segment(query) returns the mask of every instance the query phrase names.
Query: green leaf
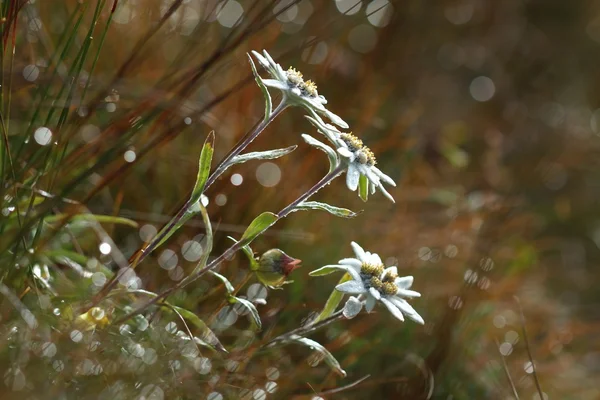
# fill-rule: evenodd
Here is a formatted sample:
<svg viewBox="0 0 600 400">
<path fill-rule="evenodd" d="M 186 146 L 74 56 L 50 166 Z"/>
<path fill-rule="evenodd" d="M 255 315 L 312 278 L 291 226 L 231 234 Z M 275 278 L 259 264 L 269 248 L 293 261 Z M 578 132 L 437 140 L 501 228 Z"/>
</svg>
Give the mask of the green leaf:
<svg viewBox="0 0 600 400">
<path fill-rule="evenodd" d="M 254 322 L 257 326 L 259 330 L 262 329 L 262 324 L 257 310 L 253 303 L 246 299 L 241 298 L 232 296 L 232 300 L 236 303 L 240 304 L 249 310 L 251 316 Z"/>
<path fill-rule="evenodd" d="M 213 236 L 212 227 L 207 210 L 202 204 L 201 200 L 197 203 L 202 217 L 206 233 L 205 247 L 203 250 L 204 252 L 202 256 L 192 272 L 189 276 L 193 276 L 201 269 L 205 267 L 209 256 L 212 250 L 213 242 Z"/>
<path fill-rule="evenodd" d="M 259 268 L 259 264 L 255 257 L 254 258 L 254 253 L 252 249 L 251 249 L 249 245 L 244 245 L 241 249 L 248 259 L 250 263 L 250 269 L 254 271 L 258 269 Z M 227 237 L 235 243 L 239 242 L 234 238 L 230 236 L 229 236 Z"/>
<path fill-rule="evenodd" d="M 306 338 L 301 337 L 297 335 L 295 335 L 290 339 L 294 342 L 307 346 L 313 350 L 317 351 L 324 357 L 324 361 L 335 371 L 341 375 L 342 377 L 346 377 L 346 373 L 341 367 L 341 366 L 335 357 L 323 346 L 317 342 L 313 340 Z"/>
<path fill-rule="evenodd" d="M 199 160 L 199 167 L 196 182 L 189 201 L 192 204 L 197 202 L 204 191 L 204 187 L 210 173 L 212 157 L 214 152 L 215 135 L 213 130 L 208 135 L 203 146 Z"/>
<path fill-rule="evenodd" d="M 329 146 L 315 139 L 311 136 L 306 134 L 301 134 L 302 138 L 304 139 L 306 143 L 323 151 L 327 154 L 329 160 L 330 166 L 329 172 L 332 172 L 339 164 L 339 158 L 335 150 Z"/>
<path fill-rule="evenodd" d="M 264 231 L 271 226 L 278 220 L 278 216 L 276 214 L 269 212 L 264 212 L 253 220 L 245 231 L 240 241 L 245 245 L 251 242 Z"/>
<path fill-rule="evenodd" d="M 252 160 L 267 160 L 276 159 L 286 155 L 290 153 L 296 149 L 298 145 L 294 145 L 286 148 L 264 151 L 252 152 L 236 156 L 228 163 L 228 167 L 232 165 L 243 163 Z"/>
<path fill-rule="evenodd" d="M 321 210 L 326 211 L 331 214 L 339 217 L 346 218 L 354 218 L 361 213 L 356 213 L 348 209 L 338 207 L 334 206 L 324 203 L 313 201 L 305 201 L 297 206 L 293 211 L 302 210 Z"/>
<path fill-rule="evenodd" d="M 266 121 L 270 118 L 272 111 L 272 102 L 270 94 L 266 86 L 265 86 L 261 77 L 258 73 L 255 65 L 253 61 L 251 56 L 247 53 L 251 67 L 254 76 L 257 83 L 265 98 L 265 115 L 264 120 Z"/>
<path fill-rule="evenodd" d="M 82 214 L 70 215 L 65 213 L 63 214 L 57 214 L 49 216 L 44 219 L 44 222 L 48 223 L 61 222 L 69 217 L 69 222 L 87 221 L 91 221 L 101 223 L 107 223 L 125 225 L 135 228 L 138 228 L 138 223 L 130 219 L 114 216 L 108 215 L 86 214 Z"/>
<path fill-rule="evenodd" d="M 183 225 L 190 219 L 204 208 L 201 203 L 201 199 L 198 199 L 196 202 L 189 206 L 181 218 L 173 217 L 168 224 L 164 227 L 157 233 L 157 237 L 162 237 L 162 239 L 156 244 L 155 248 L 157 248 L 165 242 Z M 163 234 L 163 230 L 167 230 L 169 231 Z M 178 221 L 174 225 L 173 224 L 174 221 Z"/>
<path fill-rule="evenodd" d="M 359 182 L 359 195 L 361 199 L 365 202 L 368 200 L 369 188 L 369 183 L 368 178 L 364 175 L 360 175 Z"/>
<path fill-rule="evenodd" d="M 229 294 L 233 293 L 235 290 L 233 286 L 229 280 L 224 276 L 220 274 L 213 271 L 209 271 L 209 272 L 223 282 L 228 293 Z"/>
<path fill-rule="evenodd" d="M 214 332 L 209 328 L 205 322 L 192 312 L 184 308 L 178 306 L 170 305 L 173 309 L 177 311 L 180 315 L 190 322 L 195 326 L 201 331 L 201 340 L 207 343 L 212 346 L 218 350 L 224 352 L 228 352 L 220 342 Z"/>
<path fill-rule="evenodd" d="M 309 274 L 309 276 L 315 277 L 328 275 L 335 272 L 344 271 L 343 269 L 336 265 L 327 265 L 312 271 Z"/>
<path fill-rule="evenodd" d="M 319 322 L 325 319 L 333 314 L 344 297 L 344 293 L 338 291 L 334 289 L 330 295 L 322 311 L 312 323 L 314 324 Z M 352 279 L 351 274 L 346 273 L 342 277 L 338 283 L 339 284 L 343 283 Z"/>
</svg>

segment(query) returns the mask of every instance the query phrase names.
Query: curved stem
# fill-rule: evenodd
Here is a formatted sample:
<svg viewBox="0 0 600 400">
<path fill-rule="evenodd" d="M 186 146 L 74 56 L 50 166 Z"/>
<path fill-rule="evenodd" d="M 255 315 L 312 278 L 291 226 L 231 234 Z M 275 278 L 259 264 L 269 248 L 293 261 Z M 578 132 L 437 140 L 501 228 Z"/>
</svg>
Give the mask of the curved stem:
<svg viewBox="0 0 600 400">
<path fill-rule="evenodd" d="M 205 185 L 204 190 L 211 186 L 216 180 L 229 166 L 230 161 L 236 156 L 240 154 L 275 118 L 285 110 L 288 106 L 283 99 L 276 108 L 272 112 L 268 118 L 263 118 L 263 120 L 254 127 L 254 129 L 244 136 L 238 143 L 224 158 L 215 169 L 215 170 L 209 177 Z"/>
<path fill-rule="evenodd" d="M 259 134 L 263 132 L 268 125 L 289 106 L 283 99 L 268 117 L 267 115 L 249 131 L 227 155 L 220 162 L 206 181 L 203 192 L 207 190 L 216 180 L 230 165 L 231 160 L 242 152 Z M 188 199 L 175 215 L 159 233 L 146 245 L 137 250 L 129 263 L 129 267 L 134 268 L 146 258 L 151 253 L 155 250 L 166 236 L 186 214 L 193 205 Z M 121 274 L 117 273 L 112 280 L 107 283 L 103 289 L 101 289 L 92 306 L 96 304 L 100 301 L 104 294 L 113 288 Z M 185 278 L 181 283 L 187 282 Z"/>
<path fill-rule="evenodd" d="M 156 297 L 139 308 L 113 323 L 117 324 L 122 323 L 128 319 L 142 312 L 150 306 L 167 297 L 173 292 L 186 286 L 195 281 L 203 275 L 221 264 L 224 260 L 229 258 L 249 242 L 241 240 L 235 243 L 219 256 L 213 260 L 207 265 L 194 274 L 187 277 L 174 286 L 166 290 Z M 263 233 L 277 222 L 294 211 L 294 208 L 306 200 L 311 196 L 330 183 L 345 170 L 345 166 L 341 165 L 326 175 L 312 187 L 287 206 L 277 213 L 277 217 L 270 225 L 265 227 L 259 234 Z"/>
<path fill-rule="evenodd" d="M 343 309 L 340 309 L 327 318 L 319 322 L 310 324 L 300 327 L 276 337 L 261 347 L 261 349 L 269 348 L 274 346 L 278 343 L 289 339 L 293 336 L 301 336 L 303 337 L 309 334 L 342 318 L 343 316 Z"/>
</svg>

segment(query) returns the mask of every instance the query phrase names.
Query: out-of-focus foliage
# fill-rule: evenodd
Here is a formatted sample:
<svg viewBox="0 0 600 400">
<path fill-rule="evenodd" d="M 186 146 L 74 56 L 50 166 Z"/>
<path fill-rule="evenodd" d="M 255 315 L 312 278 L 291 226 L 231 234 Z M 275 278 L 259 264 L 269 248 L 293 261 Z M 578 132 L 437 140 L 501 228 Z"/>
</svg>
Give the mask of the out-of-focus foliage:
<svg viewBox="0 0 600 400">
<path fill-rule="evenodd" d="M 550 0 L 359 1 L 131 0 L 115 1 L 3 0 L 2 9 L 2 158 L 0 250 L 0 357 L 2 398 L 203 398 L 263 398 L 406 399 L 539 398 L 560 399 L 597 399 L 599 374 L 597 289 L 600 236 L 600 102 L 597 66 L 600 61 L 600 5 L 591 2 Z M 128 268 L 128 259 L 160 230 L 189 197 L 198 172 L 198 157 L 209 133 L 215 131 L 214 160 L 219 160 L 264 114 L 264 102 L 247 62 L 246 52 L 265 48 L 285 67 L 293 65 L 318 84 L 332 111 L 343 117 L 378 156 L 378 166 L 397 182 L 394 206 L 378 194 L 365 203 L 346 192 L 343 182 L 336 182 L 319 192 L 316 199 L 362 213 L 349 221 L 319 211 L 294 213 L 251 244 L 257 254 L 276 247 L 304 261 L 282 290 L 268 290 L 249 275 L 249 260 L 240 252 L 217 270 L 233 283 L 236 296 L 253 304 L 263 320 L 260 331 L 250 310 L 228 297 L 222 279 L 208 274 L 148 312 L 118 324 L 114 322 L 189 275 L 208 247 L 205 224 L 199 213 L 135 269 Z M 212 222 L 214 257 L 230 246 L 258 214 L 282 208 L 328 172 L 323 154 L 307 146 L 299 135 L 315 129 L 293 109 L 280 116 L 249 148 L 250 152 L 299 145 L 293 153 L 276 160 L 260 160 L 232 167 L 208 189 L 206 208 Z M 398 265 L 400 275 L 413 275 L 422 298 L 413 303 L 427 325 L 395 322 L 385 310 L 332 324 L 311 336 L 339 360 L 345 379 L 326 365 L 322 354 L 298 345 L 265 349 L 259 347 L 319 313 L 340 276 L 310 278 L 307 272 L 346 257 L 351 239 L 384 256 L 386 265 Z M 111 296 L 97 304 L 103 286 L 118 276 Z"/>
</svg>

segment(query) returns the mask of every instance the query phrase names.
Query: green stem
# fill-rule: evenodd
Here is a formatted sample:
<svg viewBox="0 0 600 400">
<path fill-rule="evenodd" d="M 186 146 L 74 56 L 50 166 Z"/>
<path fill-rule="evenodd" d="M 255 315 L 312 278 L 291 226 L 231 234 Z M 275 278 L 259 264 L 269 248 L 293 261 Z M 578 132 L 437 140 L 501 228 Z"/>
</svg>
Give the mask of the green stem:
<svg viewBox="0 0 600 400">
<path fill-rule="evenodd" d="M 249 242 L 241 240 L 235 243 L 223 253 L 193 275 L 187 277 L 171 288 L 166 290 L 159 295 L 136 310 L 132 312 L 115 322 L 115 324 L 119 324 L 140 313 L 152 305 L 165 298 L 175 291 L 180 289 L 192 283 L 209 271 L 217 267 L 225 260 L 229 258 Z M 263 228 L 259 235 L 263 233 L 277 222 L 284 218 L 292 212 L 296 206 L 307 200 L 311 196 L 330 183 L 345 170 L 345 166 L 341 165 L 326 175 L 312 187 L 287 206 L 277 213 L 277 217 L 270 225 Z"/>
</svg>

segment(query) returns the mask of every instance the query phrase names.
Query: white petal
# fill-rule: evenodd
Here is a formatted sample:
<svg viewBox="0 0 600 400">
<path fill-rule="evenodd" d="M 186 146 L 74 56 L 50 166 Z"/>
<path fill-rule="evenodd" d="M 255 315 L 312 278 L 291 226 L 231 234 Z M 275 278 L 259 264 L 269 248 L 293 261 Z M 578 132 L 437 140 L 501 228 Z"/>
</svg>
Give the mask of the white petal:
<svg viewBox="0 0 600 400">
<path fill-rule="evenodd" d="M 269 68 L 269 63 L 267 59 L 265 58 L 259 53 L 255 51 L 252 51 L 252 53 L 259 62 L 264 68 Z"/>
<path fill-rule="evenodd" d="M 307 96 L 303 95 L 299 92 L 304 104 L 306 108 L 311 108 L 317 111 L 317 112 L 324 113 L 326 110 L 323 104 L 324 103 L 321 103 L 320 99 Z"/>
<path fill-rule="evenodd" d="M 380 300 L 381 299 L 381 295 L 379 291 L 375 288 L 374 287 L 370 287 L 369 290 L 368 290 L 372 297 L 373 296 L 376 300 Z"/>
<path fill-rule="evenodd" d="M 348 168 L 347 172 L 347 176 L 346 180 L 347 186 L 351 191 L 357 191 L 360 175 L 359 171 L 353 166 L 355 165 L 351 163 Z"/>
<path fill-rule="evenodd" d="M 373 166 L 372 169 L 373 172 L 382 180 L 390 185 L 395 187 L 397 185 L 396 184 L 390 177 L 385 174 L 380 170 L 377 167 Z"/>
<path fill-rule="evenodd" d="M 352 295 L 348 300 L 344 306 L 343 312 L 342 312 L 345 318 L 349 319 L 353 318 L 362 310 L 362 306 L 363 306 L 362 302 Z"/>
<path fill-rule="evenodd" d="M 362 247 L 355 242 L 351 242 L 351 246 L 356 256 L 360 261 L 365 262 L 366 260 L 366 256 L 365 252 Z"/>
<path fill-rule="evenodd" d="M 377 253 L 373 253 L 368 255 L 368 263 L 374 265 L 381 265 L 383 264 L 381 259 Z"/>
<path fill-rule="evenodd" d="M 345 129 L 349 128 L 349 125 L 341 118 L 335 114 L 325 109 L 325 113 L 330 120 L 336 125 L 341 127 L 341 128 Z"/>
<path fill-rule="evenodd" d="M 362 281 L 347 281 L 336 286 L 335 289 L 341 292 L 352 294 L 362 294 L 366 292 L 366 289 L 363 284 Z"/>
<path fill-rule="evenodd" d="M 408 302 L 402 299 L 395 297 L 390 297 L 389 300 L 408 317 L 421 324 L 424 324 L 424 320 Z"/>
<path fill-rule="evenodd" d="M 369 314 L 373 310 L 376 304 L 377 300 L 372 296 L 367 296 L 366 305 L 366 310 Z"/>
<path fill-rule="evenodd" d="M 338 261 L 338 264 L 344 265 L 348 265 L 353 267 L 357 270 L 360 271 L 360 270 L 362 266 L 362 262 L 359 260 L 355 258 L 345 258 L 343 259 Z"/>
<path fill-rule="evenodd" d="M 323 95 L 319 95 L 320 100 L 322 104 L 327 104 L 327 100 L 326 99 Z"/>
<path fill-rule="evenodd" d="M 387 191 L 381 183 L 378 187 L 381 192 L 391 201 L 394 203 L 395 203 L 395 201 L 391 195 Z"/>
<path fill-rule="evenodd" d="M 410 298 L 416 298 L 421 297 L 421 294 L 418 292 L 411 290 L 402 289 L 398 289 L 396 295 L 399 296 Z"/>
<path fill-rule="evenodd" d="M 374 174 L 371 168 L 373 167 L 363 166 L 364 170 L 363 174 L 366 175 L 370 182 L 377 186 L 380 184 L 380 180 L 379 177 Z"/>
<path fill-rule="evenodd" d="M 395 284 L 398 288 L 403 289 L 407 289 L 411 287 L 415 278 L 412 276 L 406 276 L 404 277 L 400 277 L 395 279 Z"/>
<path fill-rule="evenodd" d="M 289 86 L 287 84 L 275 79 L 263 79 L 263 84 L 268 87 L 271 87 L 282 90 L 289 90 Z"/>
<path fill-rule="evenodd" d="M 287 81 L 287 75 L 286 73 L 280 65 L 281 64 L 275 64 L 273 68 L 274 68 L 274 71 L 273 71 L 277 78 L 282 81 Z"/>
<path fill-rule="evenodd" d="M 370 193 L 371 195 L 375 194 L 377 186 L 378 185 L 376 185 L 372 183 L 370 183 L 369 186 L 370 189 Z"/>
<path fill-rule="evenodd" d="M 265 57 L 271 65 L 276 66 L 274 65 L 278 65 L 277 64 L 269 54 L 266 50 L 263 50 L 263 53 Z"/>
<path fill-rule="evenodd" d="M 394 316 L 395 317 L 401 321 L 404 321 L 404 317 L 398 308 L 391 302 L 385 298 L 380 299 L 382 302 Z"/>
<path fill-rule="evenodd" d="M 354 154 L 344 147 L 339 147 L 341 148 L 337 148 L 337 152 L 341 155 L 346 158 L 353 159 L 354 155 Z"/>
</svg>

